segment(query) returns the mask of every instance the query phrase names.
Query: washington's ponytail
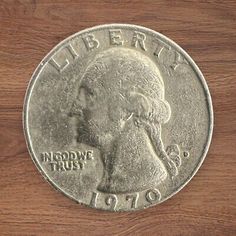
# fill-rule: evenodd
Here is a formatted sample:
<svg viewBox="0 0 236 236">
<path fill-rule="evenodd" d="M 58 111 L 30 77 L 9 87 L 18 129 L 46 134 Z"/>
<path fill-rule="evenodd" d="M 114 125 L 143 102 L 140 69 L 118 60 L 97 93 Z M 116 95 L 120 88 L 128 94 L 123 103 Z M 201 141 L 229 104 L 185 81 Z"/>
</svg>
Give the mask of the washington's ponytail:
<svg viewBox="0 0 236 236">
<path fill-rule="evenodd" d="M 161 125 L 159 124 L 154 124 L 148 121 L 142 121 L 143 126 L 147 133 L 149 137 L 155 152 L 156 152 L 157 156 L 160 158 L 167 170 L 170 176 L 173 177 L 177 175 L 178 174 L 178 170 L 176 165 L 175 164 L 170 158 L 167 154 L 164 147 L 163 143 L 161 139 Z"/>
</svg>

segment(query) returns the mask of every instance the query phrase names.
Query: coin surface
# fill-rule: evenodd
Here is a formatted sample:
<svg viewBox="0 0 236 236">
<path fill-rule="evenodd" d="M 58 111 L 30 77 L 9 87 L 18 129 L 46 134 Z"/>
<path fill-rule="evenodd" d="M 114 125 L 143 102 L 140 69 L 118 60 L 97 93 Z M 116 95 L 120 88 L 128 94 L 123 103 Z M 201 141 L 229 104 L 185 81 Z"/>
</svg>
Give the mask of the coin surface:
<svg viewBox="0 0 236 236">
<path fill-rule="evenodd" d="M 210 94 L 206 83 L 202 74 L 194 62 L 186 52 L 175 43 L 161 34 L 149 29 L 140 26 L 124 24 L 109 24 L 86 29 L 71 36 L 60 43 L 44 58 L 35 71 L 29 84 L 25 99 L 24 110 L 24 130 L 28 148 L 34 162 L 41 173 L 55 188 L 76 201 L 94 208 L 115 211 L 128 211 L 142 209 L 162 202 L 171 197 L 187 184 L 200 167 L 207 153 L 211 139 L 213 127 L 213 112 Z"/>
</svg>

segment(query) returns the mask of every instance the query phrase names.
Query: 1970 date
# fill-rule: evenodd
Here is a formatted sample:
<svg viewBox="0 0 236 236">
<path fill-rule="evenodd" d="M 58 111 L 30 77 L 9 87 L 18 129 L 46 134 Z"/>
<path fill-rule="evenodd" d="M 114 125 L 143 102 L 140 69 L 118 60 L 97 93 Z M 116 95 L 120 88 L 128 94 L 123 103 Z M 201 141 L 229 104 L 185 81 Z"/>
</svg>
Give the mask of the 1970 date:
<svg viewBox="0 0 236 236">
<path fill-rule="evenodd" d="M 159 190 L 157 189 L 150 189 L 146 191 L 145 190 L 144 195 L 145 199 L 147 203 L 151 204 L 160 201 L 161 197 L 161 194 Z M 116 210 L 118 203 L 118 198 L 116 194 L 106 194 L 104 199 L 103 200 L 105 205 L 111 210 Z M 139 200 L 140 195 L 137 191 L 137 193 L 135 193 L 124 195 L 122 201 L 126 201 L 130 204 L 130 208 L 133 209 L 137 208 L 138 204 L 138 200 Z M 97 207 L 97 205 L 99 198 L 103 194 L 96 192 L 92 192 L 92 198 L 91 196 L 90 206 L 93 207 Z"/>
</svg>

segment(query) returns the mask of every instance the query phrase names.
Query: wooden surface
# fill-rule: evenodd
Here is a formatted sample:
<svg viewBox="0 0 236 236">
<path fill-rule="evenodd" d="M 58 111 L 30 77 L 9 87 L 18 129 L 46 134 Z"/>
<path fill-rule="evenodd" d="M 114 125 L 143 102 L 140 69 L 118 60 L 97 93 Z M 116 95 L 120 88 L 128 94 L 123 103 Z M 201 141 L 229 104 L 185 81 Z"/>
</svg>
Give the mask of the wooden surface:
<svg viewBox="0 0 236 236">
<path fill-rule="evenodd" d="M 178 235 L 236 235 L 236 1 L 85 1 L 41 1 L 0 1 L 0 158 L 0 235 Z M 214 107 L 215 123 L 213 139 L 209 153 L 202 167 L 190 183 L 180 192 L 172 198 L 162 204 L 143 211 L 131 213 L 112 213 L 90 209 L 77 204 L 54 190 L 41 176 L 31 160 L 25 144 L 22 127 L 22 109 L 24 96 L 27 85 L 34 70 L 43 57 L 58 43 L 65 38 L 78 31 L 94 25 L 114 22 L 139 24 L 151 28 L 164 34 L 172 39 L 185 49 L 197 63 L 205 76 L 211 92 Z"/>
</svg>

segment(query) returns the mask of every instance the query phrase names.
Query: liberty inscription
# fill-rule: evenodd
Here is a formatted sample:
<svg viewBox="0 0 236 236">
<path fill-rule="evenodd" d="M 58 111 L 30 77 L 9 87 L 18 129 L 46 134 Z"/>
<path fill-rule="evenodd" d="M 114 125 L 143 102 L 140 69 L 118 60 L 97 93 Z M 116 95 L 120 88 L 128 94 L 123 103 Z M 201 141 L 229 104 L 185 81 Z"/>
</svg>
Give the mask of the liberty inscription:
<svg viewBox="0 0 236 236">
<path fill-rule="evenodd" d="M 178 66 L 182 65 L 183 66 L 188 65 L 188 63 L 181 54 L 179 51 L 173 50 L 171 46 L 165 43 L 163 40 L 155 38 L 153 40 L 154 44 L 154 48 L 147 49 L 146 43 L 145 42 L 147 37 L 144 32 L 134 31 L 132 36 L 130 39 L 130 46 L 134 48 L 139 48 L 144 51 L 151 50 L 153 51 L 153 55 L 155 56 L 157 61 L 163 65 L 169 74 L 176 70 Z M 113 29 L 108 31 L 108 35 L 110 46 L 124 46 L 124 40 L 122 37 L 122 29 Z M 82 41 L 87 51 L 91 51 L 99 48 L 100 42 L 94 35 L 90 33 L 82 37 Z M 53 57 L 49 62 L 60 74 L 71 62 L 66 56 L 63 61 L 59 64 Z M 68 51 L 71 57 L 74 61 L 78 56 L 79 58 L 79 53 L 71 43 L 68 43 L 64 49 Z"/>
</svg>

